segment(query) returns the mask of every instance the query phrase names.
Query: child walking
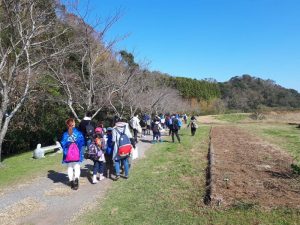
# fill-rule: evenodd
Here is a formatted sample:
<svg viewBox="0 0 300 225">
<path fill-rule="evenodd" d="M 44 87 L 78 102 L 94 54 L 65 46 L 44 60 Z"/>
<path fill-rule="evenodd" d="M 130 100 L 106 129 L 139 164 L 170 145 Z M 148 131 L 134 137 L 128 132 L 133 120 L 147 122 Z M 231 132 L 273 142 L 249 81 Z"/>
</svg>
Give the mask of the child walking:
<svg viewBox="0 0 300 225">
<path fill-rule="evenodd" d="M 93 142 L 89 147 L 89 156 L 92 161 L 93 159 L 94 164 L 93 169 L 93 174 L 92 183 L 94 184 L 98 183 L 97 176 L 98 172 L 99 174 L 99 179 L 100 181 L 104 179 L 105 178 L 103 175 L 105 164 L 105 159 L 104 152 L 103 147 L 104 149 L 103 141 L 101 137 L 102 136 L 96 135 Z"/>
</svg>

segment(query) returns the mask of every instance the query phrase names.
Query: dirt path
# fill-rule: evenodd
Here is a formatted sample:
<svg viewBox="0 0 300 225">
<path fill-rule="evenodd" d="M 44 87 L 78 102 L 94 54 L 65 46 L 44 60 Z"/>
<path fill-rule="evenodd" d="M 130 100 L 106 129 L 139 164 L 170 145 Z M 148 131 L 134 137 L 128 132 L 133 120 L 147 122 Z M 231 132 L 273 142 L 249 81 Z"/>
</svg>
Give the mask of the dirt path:
<svg viewBox="0 0 300 225">
<path fill-rule="evenodd" d="M 300 208 L 300 181 L 299 176 L 295 176 L 292 172 L 290 165 L 293 161 L 292 157 L 286 153 L 257 137 L 252 135 L 241 129 L 233 126 L 217 126 L 212 129 L 212 143 L 214 154 L 214 164 L 212 165 L 214 192 L 212 194 L 213 200 L 224 206 L 235 205 L 245 206 L 248 205 L 257 205 L 268 208 L 285 207 Z"/>
<path fill-rule="evenodd" d="M 42 225 L 68 224 L 81 210 L 81 212 L 95 204 L 95 195 L 99 199 L 103 199 L 114 181 L 110 179 L 106 179 L 94 185 L 91 183 L 89 171 L 92 167 L 92 162 L 88 159 L 82 166 L 80 181 L 80 186 L 77 191 L 71 190 L 67 184 L 68 180 L 66 171 L 50 171 L 43 177 L 30 181 L 26 184 L 21 185 L 12 188 L 12 190 L 1 193 L 0 210 L 0 225 L 10 224 L 44 224 Z M 145 152 L 151 145 L 149 141 L 152 137 L 148 136 L 137 144 L 140 158 L 144 157 Z"/>
</svg>

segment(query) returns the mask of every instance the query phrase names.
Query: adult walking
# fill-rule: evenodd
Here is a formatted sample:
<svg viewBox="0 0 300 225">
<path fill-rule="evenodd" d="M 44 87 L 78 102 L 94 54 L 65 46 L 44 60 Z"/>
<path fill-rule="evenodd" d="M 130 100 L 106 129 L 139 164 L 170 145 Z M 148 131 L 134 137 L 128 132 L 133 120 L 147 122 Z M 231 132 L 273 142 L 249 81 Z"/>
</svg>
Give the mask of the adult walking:
<svg viewBox="0 0 300 225">
<path fill-rule="evenodd" d="M 176 137 L 179 143 L 180 143 L 180 138 L 178 133 L 179 127 L 179 122 L 177 118 L 176 118 L 174 114 L 171 118 L 171 122 L 172 122 L 170 126 L 171 133 L 172 137 L 172 140 L 173 144 L 175 140 L 174 139 L 174 135 L 176 135 Z"/>
<path fill-rule="evenodd" d="M 187 127 L 189 127 L 190 125 L 191 129 L 191 135 L 194 136 L 198 127 L 196 118 L 193 116 L 192 115 L 190 122 Z"/>
<path fill-rule="evenodd" d="M 126 180 L 129 176 L 129 160 L 130 154 L 132 147 L 135 148 L 135 141 L 134 141 L 131 133 L 129 128 L 129 124 L 124 121 L 120 118 L 119 117 L 115 117 L 115 122 L 116 120 L 115 126 L 112 132 L 112 146 L 114 146 L 113 157 L 115 168 L 116 175 L 115 180 L 118 180 L 120 176 L 120 171 L 121 163 L 124 167 L 125 175 Z M 123 146 L 127 153 L 121 153 L 121 148 L 123 148 Z M 130 148 L 128 152 L 127 149 L 125 148 Z"/>
<path fill-rule="evenodd" d="M 80 164 L 83 160 L 83 156 L 84 140 L 83 134 L 76 128 L 75 127 L 75 121 L 72 117 L 66 121 L 67 129 L 68 130 L 64 132 L 62 138 L 61 143 L 63 150 L 63 156 L 62 163 L 67 165 L 68 166 L 68 170 L 67 171 L 70 185 L 72 189 L 77 190 L 79 186 L 80 168 Z"/>
<path fill-rule="evenodd" d="M 137 136 L 139 130 L 141 130 L 140 123 L 140 119 L 139 121 L 138 115 L 135 115 L 135 117 L 134 115 L 130 121 L 130 124 L 133 130 L 134 135 L 134 139 L 135 143 L 138 143 Z"/>
<path fill-rule="evenodd" d="M 85 143 L 87 147 L 87 149 L 92 142 L 94 133 L 95 133 L 95 129 L 96 125 L 95 122 L 92 121 L 92 112 L 87 112 L 85 116 L 81 121 L 79 125 L 79 129 L 83 134 L 85 139 Z"/>
</svg>

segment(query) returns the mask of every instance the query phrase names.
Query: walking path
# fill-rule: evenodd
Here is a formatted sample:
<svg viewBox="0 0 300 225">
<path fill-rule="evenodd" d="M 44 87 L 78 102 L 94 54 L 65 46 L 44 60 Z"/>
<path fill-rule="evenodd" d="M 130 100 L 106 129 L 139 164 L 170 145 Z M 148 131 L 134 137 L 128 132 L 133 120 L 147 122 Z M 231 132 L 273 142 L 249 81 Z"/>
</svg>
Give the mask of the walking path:
<svg viewBox="0 0 300 225">
<path fill-rule="evenodd" d="M 66 224 L 70 223 L 79 212 L 83 212 L 88 208 L 95 204 L 95 196 L 99 199 L 103 199 L 111 186 L 113 181 L 110 179 L 105 179 L 94 185 L 91 182 L 89 172 L 92 168 L 93 162 L 87 159 L 82 165 L 79 190 L 75 191 L 68 186 L 67 169 L 64 171 L 50 171 L 43 177 L 38 178 L 23 185 L 19 185 L 0 195 L 0 225 L 10 224 L 41 224 L 45 225 Z M 137 145 L 140 158 L 144 157 L 145 151 L 151 147 L 150 141 L 153 136 L 145 136 Z"/>
</svg>

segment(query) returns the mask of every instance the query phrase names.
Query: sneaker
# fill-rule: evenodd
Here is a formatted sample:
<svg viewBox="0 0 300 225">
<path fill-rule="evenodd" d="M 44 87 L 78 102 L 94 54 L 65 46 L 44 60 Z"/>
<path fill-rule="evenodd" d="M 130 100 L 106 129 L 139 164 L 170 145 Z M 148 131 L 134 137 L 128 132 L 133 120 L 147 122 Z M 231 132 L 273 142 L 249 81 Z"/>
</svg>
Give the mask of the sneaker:
<svg viewBox="0 0 300 225">
<path fill-rule="evenodd" d="M 120 175 L 116 175 L 114 180 L 117 181 L 120 177 Z"/>
<path fill-rule="evenodd" d="M 98 183 L 98 181 L 96 175 L 93 175 L 92 182 L 94 184 Z"/>
<path fill-rule="evenodd" d="M 77 190 L 79 187 L 79 180 L 77 177 L 74 182 L 74 188 L 72 189 Z"/>
<path fill-rule="evenodd" d="M 104 179 L 106 178 L 102 175 L 104 174 L 100 174 L 99 179 L 100 181 Z"/>
<path fill-rule="evenodd" d="M 128 175 L 123 177 L 126 179 L 130 178 L 129 177 Z"/>
</svg>

